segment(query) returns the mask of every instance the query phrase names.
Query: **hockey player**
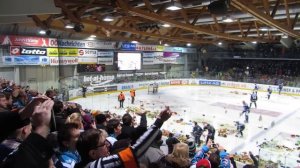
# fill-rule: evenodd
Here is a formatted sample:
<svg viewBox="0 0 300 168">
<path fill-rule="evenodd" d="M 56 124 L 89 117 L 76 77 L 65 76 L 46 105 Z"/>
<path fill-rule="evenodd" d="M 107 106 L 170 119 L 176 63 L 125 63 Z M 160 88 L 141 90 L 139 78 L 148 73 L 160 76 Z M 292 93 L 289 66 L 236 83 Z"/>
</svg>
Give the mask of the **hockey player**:
<svg viewBox="0 0 300 168">
<path fill-rule="evenodd" d="M 249 117 L 250 109 L 248 105 L 245 101 L 241 102 L 243 103 L 243 110 L 242 115 L 244 112 L 245 116 L 245 121 L 243 122 L 248 123 L 249 121 Z"/>
<path fill-rule="evenodd" d="M 236 124 L 235 124 L 237 128 L 237 132 L 236 136 L 237 138 L 240 134 L 241 137 L 243 137 L 243 131 L 245 128 L 245 124 L 242 123 L 238 121 L 236 121 Z"/>
<path fill-rule="evenodd" d="M 280 95 L 283 88 L 283 83 L 279 84 L 278 88 L 279 90 L 279 95 Z"/>
<path fill-rule="evenodd" d="M 254 91 L 258 91 L 259 88 L 257 84 L 255 84 L 254 89 Z"/>
<path fill-rule="evenodd" d="M 251 108 L 253 102 L 255 106 L 256 109 L 257 107 L 257 106 L 256 102 L 258 98 L 257 93 L 255 90 L 251 95 L 250 98 L 250 108 Z"/>
<path fill-rule="evenodd" d="M 267 90 L 268 94 L 267 96 L 269 101 L 272 91 L 272 89 L 270 85 Z"/>
</svg>

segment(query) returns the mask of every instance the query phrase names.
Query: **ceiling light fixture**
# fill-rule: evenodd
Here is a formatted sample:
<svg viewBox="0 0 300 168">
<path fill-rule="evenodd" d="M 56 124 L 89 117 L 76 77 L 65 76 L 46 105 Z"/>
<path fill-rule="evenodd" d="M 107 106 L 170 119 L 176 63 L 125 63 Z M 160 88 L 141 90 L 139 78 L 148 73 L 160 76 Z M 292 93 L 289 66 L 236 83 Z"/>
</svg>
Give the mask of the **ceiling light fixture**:
<svg viewBox="0 0 300 168">
<path fill-rule="evenodd" d="M 263 27 L 259 29 L 262 31 L 266 31 L 270 30 L 266 27 Z"/>
<path fill-rule="evenodd" d="M 168 10 L 174 11 L 182 9 L 182 4 L 179 3 L 174 1 L 171 1 L 166 8 Z"/>
<path fill-rule="evenodd" d="M 69 23 L 65 25 L 65 28 L 68 29 L 73 29 L 75 25 L 73 23 Z"/>
<path fill-rule="evenodd" d="M 223 18 L 223 22 L 228 23 L 230 23 L 234 21 L 232 17 L 228 16 L 227 16 Z"/>
<path fill-rule="evenodd" d="M 163 24 L 162 27 L 171 27 L 171 25 L 167 24 Z"/>
<path fill-rule="evenodd" d="M 41 30 L 40 29 L 39 34 L 44 35 L 46 34 L 46 31 L 45 30 Z"/>
<path fill-rule="evenodd" d="M 257 41 L 254 41 L 251 43 L 256 44 L 257 44 Z"/>
<path fill-rule="evenodd" d="M 169 46 L 166 42 L 164 45 L 165 46 Z"/>
<path fill-rule="evenodd" d="M 94 35 L 90 35 L 90 38 L 96 38 L 98 36 Z"/>
<path fill-rule="evenodd" d="M 282 35 L 281 39 L 282 38 L 284 38 L 285 39 L 289 37 L 286 35 Z"/>
<path fill-rule="evenodd" d="M 110 22 L 114 20 L 114 18 L 110 16 L 106 16 L 103 20 L 103 21 L 108 22 Z"/>
<path fill-rule="evenodd" d="M 139 42 L 134 40 L 132 41 L 130 42 L 136 44 Z"/>
<path fill-rule="evenodd" d="M 187 46 L 191 46 L 192 44 L 191 43 L 187 43 Z"/>
<path fill-rule="evenodd" d="M 218 42 L 218 45 L 222 45 L 222 42 Z"/>
</svg>

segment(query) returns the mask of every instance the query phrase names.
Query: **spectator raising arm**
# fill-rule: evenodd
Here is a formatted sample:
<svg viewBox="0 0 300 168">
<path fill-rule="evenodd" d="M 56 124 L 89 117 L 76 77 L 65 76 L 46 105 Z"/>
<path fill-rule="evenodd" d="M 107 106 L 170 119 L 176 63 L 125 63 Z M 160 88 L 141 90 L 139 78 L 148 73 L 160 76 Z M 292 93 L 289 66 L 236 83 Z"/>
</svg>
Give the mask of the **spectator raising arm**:
<svg viewBox="0 0 300 168">
<path fill-rule="evenodd" d="M 49 125 L 51 117 L 51 110 L 54 103 L 51 99 L 47 99 L 47 100 L 35 107 L 32 118 L 32 122 L 35 127 L 35 129 L 33 133 L 29 135 L 29 137 L 20 145 L 18 150 L 7 158 L 7 160 L 3 163 L 5 167 L 15 168 L 22 167 L 35 168 L 48 167 L 50 157 L 53 153 L 51 146 L 45 138 L 46 138 L 49 132 Z"/>
</svg>

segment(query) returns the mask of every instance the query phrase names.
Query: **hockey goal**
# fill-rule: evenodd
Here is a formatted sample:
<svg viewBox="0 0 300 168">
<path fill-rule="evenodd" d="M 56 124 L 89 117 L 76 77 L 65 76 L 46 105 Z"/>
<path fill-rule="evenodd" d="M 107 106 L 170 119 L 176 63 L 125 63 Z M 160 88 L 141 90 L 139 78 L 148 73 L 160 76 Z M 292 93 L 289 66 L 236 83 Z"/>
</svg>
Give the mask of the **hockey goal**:
<svg viewBox="0 0 300 168">
<path fill-rule="evenodd" d="M 154 94 L 158 92 L 158 84 L 156 83 L 152 83 L 154 84 L 149 84 L 148 87 L 148 94 L 151 93 L 153 93 Z"/>
</svg>

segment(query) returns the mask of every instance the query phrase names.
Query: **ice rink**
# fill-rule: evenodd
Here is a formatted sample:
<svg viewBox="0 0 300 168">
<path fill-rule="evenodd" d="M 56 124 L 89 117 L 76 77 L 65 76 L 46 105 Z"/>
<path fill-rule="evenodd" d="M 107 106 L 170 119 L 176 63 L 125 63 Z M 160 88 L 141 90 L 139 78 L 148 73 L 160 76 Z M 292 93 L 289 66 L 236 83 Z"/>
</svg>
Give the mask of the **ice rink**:
<svg viewBox="0 0 300 168">
<path fill-rule="evenodd" d="M 235 130 L 234 121 L 244 122 L 244 115 L 240 115 L 243 109 L 242 102 L 244 100 L 250 104 L 250 90 L 245 90 L 208 86 L 169 86 L 167 87 L 160 87 L 157 94 L 148 93 L 146 89 L 136 91 L 136 100 L 134 105 L 130 104 L 130 97 L 129 91 L 125 91 L 126 100 L 123 107 L 132 106 L 140 106 L 142 103 L 146 109 L 153 111 L 162 109 L 166 106 L 170 106 L 171 110 L 179 114 L 173 116 L 168 122 L 164 124 L 163 128 L 176 133 L 190 134 L 193 126 L 192 121 L 196 121 L 201 122 L 206 121 L 212 124 L 216 129 L 215 142 L 223 146 L 232 153 L 236 153 L 252 151 L 254 154 L 259 155 L 265 159 L 270 159 L 277 163 L 278 159 L 288 165 L 294 166 L 298 158 L 299 150 L 292 151 L 288 152 L 279 150 L 279 152 L 272 148 L 265 148 L 261 151 L 259 145 L 266 141 L 273 141 L 289 148 L 298 148 L 295 145 L 295 138 L 290 137 L 299 134 L 300 120 L 300 97 L 295 96 L 279 95 L 275 93 L 272 94 L 270 100 L 267 99 L 267 92 L 258 92 L 257 110 L 253 104 L 249 116 L 249 121 L 244 132 L 244 137 L 236 137 L 234 132 L 226 137 L 218 136 L 218 130 L 222 128 L 227 128 Z M 77 99 L 72 101 L 81 104 L 83 108 L 92 109 L 108 110 L 121 115 L 125 113 L 125 109 L 119 109 L 119 103 L 117 100 L 118 91 L 114 93 L 95 95 Z M 183 118 L 183 122 L 176 122 Z M 152 120 L 149 120 L 148 125 L 152 123 Z M 203 138 L 205 140 L 205 132 Z"/>
</svg>

